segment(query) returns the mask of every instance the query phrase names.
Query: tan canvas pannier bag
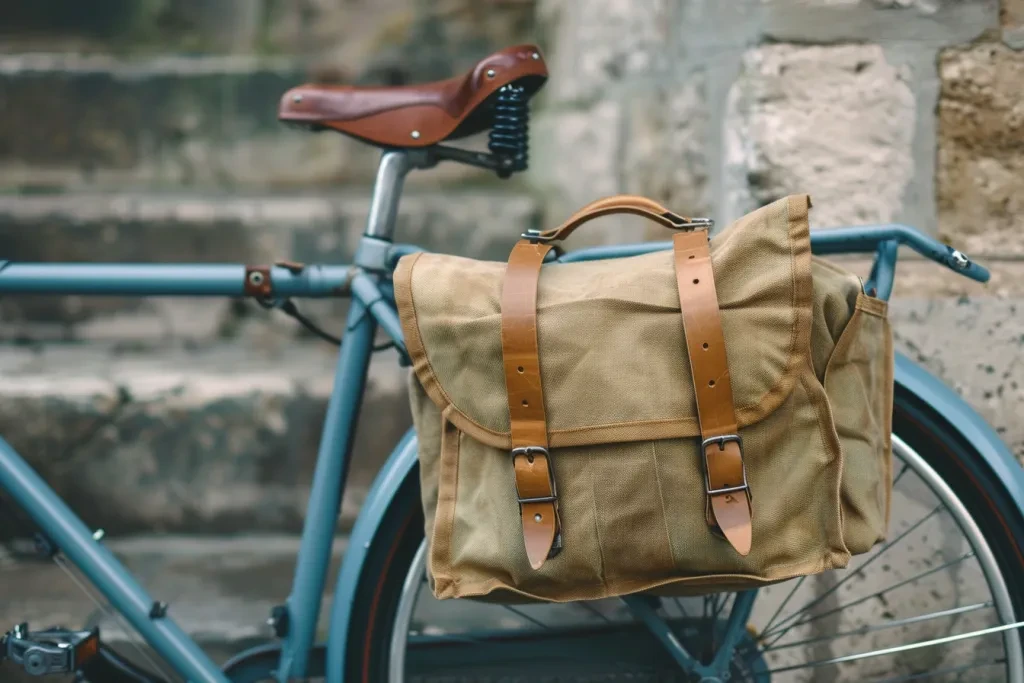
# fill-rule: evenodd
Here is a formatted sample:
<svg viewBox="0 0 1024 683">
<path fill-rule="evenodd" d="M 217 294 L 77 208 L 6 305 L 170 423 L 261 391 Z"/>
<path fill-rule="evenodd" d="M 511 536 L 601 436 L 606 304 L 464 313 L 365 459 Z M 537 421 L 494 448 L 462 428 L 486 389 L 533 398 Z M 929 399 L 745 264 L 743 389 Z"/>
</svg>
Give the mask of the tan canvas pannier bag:
<svg viewBox="0 0 1024 683">
<path fill-rule="evenodd" d="M 668 595 L 748 588 L 839 567 L 884 538 L 889 514 L 893 352 L 885 302 L 867 295 L 857 277 L 810 254 L 807 195 L 795 195 L 758 209 L 709 239 L 706 228 L 641 197 L 617 196 L 589 205 L 556 230 L 528 234 L 515 247 L 507 265 L 427 252 L 403 257 L 394 275 L 395 294 L 412 364 L 411 403 L 416 428 L 431 583 L 436 596 L 559 601 L 594 599 L 648 590 Z M 553 244 L 596 215 L 635 213 L 675 229 L 673 249 L 626 258 L 541 265 Z"/>
</svg>

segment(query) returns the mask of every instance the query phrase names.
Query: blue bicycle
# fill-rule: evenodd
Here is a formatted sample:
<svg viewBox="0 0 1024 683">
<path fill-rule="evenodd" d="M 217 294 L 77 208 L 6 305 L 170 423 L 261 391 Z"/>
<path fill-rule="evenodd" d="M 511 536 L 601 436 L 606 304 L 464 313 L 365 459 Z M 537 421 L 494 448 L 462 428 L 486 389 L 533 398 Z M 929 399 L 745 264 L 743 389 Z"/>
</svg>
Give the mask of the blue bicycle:
<svg viewBox="0 0 1024 683">
<path fill-rule="evenodd" d="M 306 297 L 350 297 L 291 593 L 269 618 L 276 638 L 217 667 L 174 621 L 174 609 L 145 591 L 101 541 L 4 440 L 0 439 L 0 491 L 31 519 L 39 552 L 75 566 L 164 661 L 150 671 L 106 646 L 99 631 L 14 626 L 0 642 L 0 679 L 19 669 L 33 675 L 76 673 L 91 683 L 184 680 L 206 683 L 308 680 L 346 681 L 616 681 L 995 680 L 1024 681 L 1021 627 L 1024 606 L 1024 473 L 993 430 L 950 389 L 905 357 L 897 356 L 893 423 L 894 489 L 889 539 L 844 570 L 784 583 L 752 593 L 671 599 L 652 596 L 554 605 L 434 600 L 426 586 L 425 549 L 414 432 L 402 438 L 379 474 L 355 525 L 336 583 L 327 642 L 317 643 L 315 633 L 367 370 L 379 330 L 405 355 L 389 277 L 398 259 L 418 248 L 393 242 L 396 211 L 406 173 L 449 161 L 487 168 L 504 177 L 526 169 L 528 102 L 547 77 L 543 59 L 534 46 L 518 46 L 489 56 L 464 76 L 433 84 L 387 88 L 303 86 L 284 95 L 279 116 L 287 122 L 342 132 L 383 149 L 365 233 L 352 265 L 194 265 L 0 263 L 0 294 L 250 297 L 310 324 L 293 302 Z M 817 254 L 873 253 L 876 261 L 865 287 L 883 300 L 891 294 L 898 249 L 904 245 L 966 277 L 985 282 L 989 273 L 966 256 L 905 225 L 883 225 L 832 229 L 812 235 Z M 669 247 L 665 243 L 647 243 L 556 254 L 558 261 L 615 258 Z M 489 131 L 489 152 L 448 147 L 444 141 Z"/>
</svg>

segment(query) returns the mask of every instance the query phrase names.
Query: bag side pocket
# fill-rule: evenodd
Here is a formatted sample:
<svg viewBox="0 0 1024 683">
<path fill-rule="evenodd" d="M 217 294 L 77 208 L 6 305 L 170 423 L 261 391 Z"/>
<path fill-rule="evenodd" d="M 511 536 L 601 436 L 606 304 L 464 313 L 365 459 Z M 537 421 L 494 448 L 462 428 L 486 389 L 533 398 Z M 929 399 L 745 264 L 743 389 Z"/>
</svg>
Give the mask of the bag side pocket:
<svg viewBox="0 0 1024 683">
<path fill-rule="evenodd" d="M 886 302 L 861 293 L 857 298 L 854 313 L 837 343 L 825 371 L 824 385 L 832 410 L 835 427 L 843 453 L 843 470 L 840 491 L 843 514 L 843 533 L 846 544 L 852 554 L 864 553 L 885 537 L 888 524 L 892 475 L 891 452 L 891 432 L 893 389 L 893 349 Z"/>
<path fill-rule="evenodd" d="M 436 515 L 430 537 L 429 568 L 434 596 L 439 598 L 452 597 L 455 589 L 451 568 L 452 540 L 455 519 L 461 434 L 443 414 L 441 420 L 440 458 L 437 473 L 437 496 Z"/>
</svg>

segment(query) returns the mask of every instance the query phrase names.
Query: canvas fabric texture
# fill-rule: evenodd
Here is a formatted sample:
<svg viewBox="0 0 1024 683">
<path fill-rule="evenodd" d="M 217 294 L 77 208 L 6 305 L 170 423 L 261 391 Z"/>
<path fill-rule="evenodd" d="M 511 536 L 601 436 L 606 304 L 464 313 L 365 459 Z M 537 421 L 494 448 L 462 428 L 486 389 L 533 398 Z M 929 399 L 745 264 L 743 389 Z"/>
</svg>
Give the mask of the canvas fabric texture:
<svg viewBox="0 0 1024 683">
<path fill-rule="evenodd" d="M 866 295 L 857 276 L 810 254 L 807 195 L 793 195 L 752 212 L 713 236 L 710 248 L 753 512 L 752 551 L 744 558 L 708 527 L 698 419 L 671 250 L 610 260 L 544 265 L 540 279 L 537 305 L 539 355 L 563 544 L 561 552 L 535 571 L 527 561 L 510 455 L 510 427 L 502 359 L 500 303 L 505 264 L 423 252 L 403 257 L 394 274 L 395 295 L 413 367 L 410 377 L 411 407 L 419 442 L 420 474 L 431 585 L 437 598 L 563 601 L 600 598 L 645 591 L 676 595 L 749 588 L 845 566 L 852 554 L 863 553 L 885 537 L 890 506 L 893 351 L 886 302 Z"/>
</svg>

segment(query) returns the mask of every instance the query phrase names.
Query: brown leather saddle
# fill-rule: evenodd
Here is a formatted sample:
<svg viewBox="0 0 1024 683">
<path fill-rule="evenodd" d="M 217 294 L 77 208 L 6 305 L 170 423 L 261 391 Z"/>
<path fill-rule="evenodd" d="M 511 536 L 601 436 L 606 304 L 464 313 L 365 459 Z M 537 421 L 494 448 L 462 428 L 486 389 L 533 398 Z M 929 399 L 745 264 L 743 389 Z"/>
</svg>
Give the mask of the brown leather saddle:
<svg viewBox="0 0 1024 683">
<path fill-rule="evenodd" d="M 519 45 L 502 50 L 483 59 L 464 75 L 436 82 L 404 86 L 345 86 L 306 84 L 289 90 L 280 100 L 278 120 L 319 129 L 332 129 L 381 147 L 426 147 L 448 139 L 464 137 L 490 128 L 493 121 L 493 96 L 506 85 L 521 87 L 526 97 L 532 96 L 547 80 L 547 67 L 536 45 Z"/>
</svg>

